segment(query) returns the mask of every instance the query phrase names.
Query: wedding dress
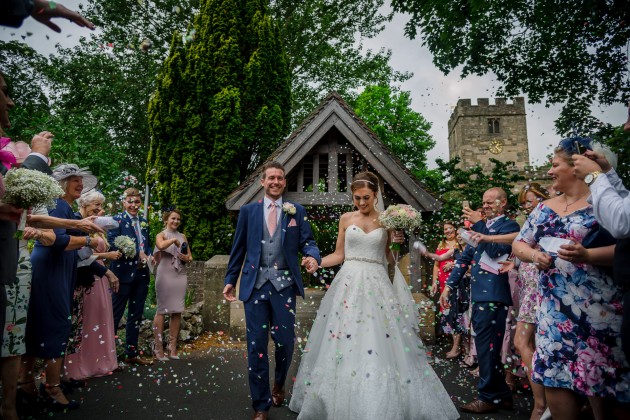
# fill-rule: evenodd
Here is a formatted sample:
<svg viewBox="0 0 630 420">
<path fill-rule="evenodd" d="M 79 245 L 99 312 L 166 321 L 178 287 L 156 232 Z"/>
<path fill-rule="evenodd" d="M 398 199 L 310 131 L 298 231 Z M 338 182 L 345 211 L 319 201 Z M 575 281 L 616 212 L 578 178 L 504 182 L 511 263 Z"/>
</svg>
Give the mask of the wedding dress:
<svg viewBox="0 0 630 420">
<path fill-rule="evenodd" d="M 393 285 L 388 276 L 385 263 L 387 230 L 380 228 L 366 233 L 353 224 L 346 229 L 345 246 L 345 261 L 322 301 L 304 349 L 289 407 L 292 411 L 299 412 L 298 420 L 321 420 L 382 419 L 393 420 L 438 419 L 459 419 L 458 412 L 438 377 L 428 363 L 425 347 L 417 334 L 418 312 L 402 274 L 397 269 Z"/>
</svg>

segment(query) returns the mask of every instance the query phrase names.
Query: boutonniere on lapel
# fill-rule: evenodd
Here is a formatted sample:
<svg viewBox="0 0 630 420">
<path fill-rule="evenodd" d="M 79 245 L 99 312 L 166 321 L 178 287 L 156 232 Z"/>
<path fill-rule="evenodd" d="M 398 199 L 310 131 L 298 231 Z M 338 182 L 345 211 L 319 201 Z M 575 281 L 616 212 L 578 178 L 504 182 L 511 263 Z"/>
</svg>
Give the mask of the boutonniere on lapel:
<svg viewBox="0 0 630 420">
<path fill-rule="evenodd" d="M 288 202 L 284 202 L 282 206 L 282 209 L 285 214 L 291 215 L 295 215 L 297 210 L 296 211 L 296 207 L 293 204 Z"/>
<path fill-rule="evenodd" d="M 147 222 L 143 221 L 140 224 L 141 228 L 143 228 L 143 229 L 147 227 L 148 226 Z"/>
</svg>

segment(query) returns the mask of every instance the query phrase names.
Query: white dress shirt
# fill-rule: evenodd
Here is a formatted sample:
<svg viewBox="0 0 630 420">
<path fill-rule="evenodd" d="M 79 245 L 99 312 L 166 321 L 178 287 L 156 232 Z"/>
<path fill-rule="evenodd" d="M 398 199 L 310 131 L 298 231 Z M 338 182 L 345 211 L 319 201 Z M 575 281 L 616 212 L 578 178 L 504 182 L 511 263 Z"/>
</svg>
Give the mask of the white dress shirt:
<svg viewBox="0 0 630 420">
<path fill-rule="evenodd" d="M 590 186 L 591 195 L 587 201 L 593 205 L 594 214 L 598 222 L 616 238 L 618 239 L 630 237 L 630 195 L 615 170 L 611 169 L 609 172 L 600 175 Z"/>
</svg>

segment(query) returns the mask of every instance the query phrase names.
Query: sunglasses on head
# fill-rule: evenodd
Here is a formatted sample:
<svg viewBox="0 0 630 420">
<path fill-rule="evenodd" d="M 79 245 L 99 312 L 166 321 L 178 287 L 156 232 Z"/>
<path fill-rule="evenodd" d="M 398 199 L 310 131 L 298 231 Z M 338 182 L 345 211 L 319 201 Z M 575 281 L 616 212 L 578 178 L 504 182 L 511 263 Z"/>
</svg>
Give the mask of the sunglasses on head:
<svg viewBox="0 0 630 420">
<path fill-rule="evenodd" d="M 592 145 L 592 139 L 585 137 L 572 137 L 561 140 L 558 145 L 557 149 L 561 149 L 572 155 L 575 154 L 582 155 L 588 150 L 593 150 Z"/>
</svg>

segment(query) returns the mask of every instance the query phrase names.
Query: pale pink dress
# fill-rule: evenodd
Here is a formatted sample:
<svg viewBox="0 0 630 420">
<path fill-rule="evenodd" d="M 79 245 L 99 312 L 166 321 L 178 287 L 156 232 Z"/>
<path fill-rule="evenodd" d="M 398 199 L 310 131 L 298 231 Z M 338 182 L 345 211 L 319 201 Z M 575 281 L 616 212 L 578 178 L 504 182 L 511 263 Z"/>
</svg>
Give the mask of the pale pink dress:
<svg viewBox="0 0 630 420">
<path fill-rule="evenodd" d="M 106 277 L 96 279 L 92 288 L 84 293 L 82 340 L 80 349 L 76 353 L 67 355 L 65 359 L 65 374 L 67 378 L 79 380 L 111 374 L 118 367 L 113 324 L 113 315 L 111 295 L 108 278 Z M 102 238 L 98 238 L 99 243 L 96 252 L 106 252 L 105 242 Z M 98 262 L 104 264 L 100 259 Z"/>
</svg>

